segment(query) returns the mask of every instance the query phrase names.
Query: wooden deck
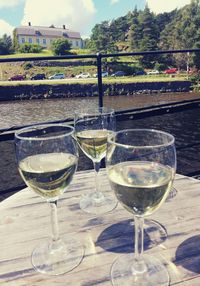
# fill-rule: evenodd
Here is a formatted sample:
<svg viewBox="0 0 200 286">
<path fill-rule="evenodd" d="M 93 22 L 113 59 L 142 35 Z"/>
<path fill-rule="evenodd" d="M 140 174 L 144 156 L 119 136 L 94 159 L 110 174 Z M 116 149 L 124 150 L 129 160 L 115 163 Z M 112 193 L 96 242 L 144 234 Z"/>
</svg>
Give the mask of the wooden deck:
<svg viewBox="0 0 200 286">
<path fill-rule="evenodd" d="M 118 205 L 116 209 L 109 213 L 98 217 L 84 213 L 79 207 L 79 201 L 81 195 L 92 190 L 93 186 L 93 172 L 77 172 L 69 189 L 60 200 L 58 209 L 60 232 L 63 237 L 71 233 L 82 241 L 85 249 L 85 255 L 80 265 L 70 272 L 59 276 L 48 276 L 37 273 L 32 266 L 30 256 L 34 247 L 39 242 L 50 236 L 51 232 L 48 204 L 27 188 L 12 196 L 0 203 L 0 243 L 1 247 L 0 256 L 0 285 L 17 286 L 35 285 L 40 286 L 62 285 L 79 286 L 111 286 L 110 275 L 110 269 L 113 262 L 119 255 L 132 251 L 133 239 L 133 230 L 131 214 Z M 145 251 L 160 258 L 165 264 L 168 269 L 171 281 L 169 285 L 192 286 L 200 286 L 200 181 L 177 175 L 174 185 L 178 191 L 176 197 L 165 203 L 151 218 L 164 225 L 168 233 L 168 239 L 162 238 L 155 244 L 149 241 L 147 233 L 145 235 Z M 101 186 L 103 191 L 111 191 L 108 182 L 104 169 L 101 173 Z"/>
</svg>

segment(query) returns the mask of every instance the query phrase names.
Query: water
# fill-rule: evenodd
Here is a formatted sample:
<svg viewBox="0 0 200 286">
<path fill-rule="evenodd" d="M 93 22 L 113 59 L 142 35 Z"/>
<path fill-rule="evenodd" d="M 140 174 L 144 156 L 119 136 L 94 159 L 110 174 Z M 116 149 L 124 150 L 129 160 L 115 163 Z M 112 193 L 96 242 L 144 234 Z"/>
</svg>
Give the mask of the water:
<svg viewBox="0 0 200 286">
<path fill-rule="evenodd" d="M 0 128 L 9 128 L 13 126 L 19 126 L 37 123 L 42 122 L 46 122 L 50 121 L 61 120 L 72 117 L 75 110 L 79 110 L 83 107 L 98 107 L 98 97 L 89 97 L 87 98 L 75 98 L 57 99 L 51 100 L 47 99 L 41 100 L 26 100 L 22 101 L 0 102 Z M 165 103 L 192 99 L 199 98 L 199 93 L 173 93 L 171 94 L 160 94 L 148 95 L 140 94 L 128 96 L 104 96 L 104 105 L 111 107 L 117 110 L 135 108 L 161 104 Z"/>
<path fill-rule="evenodd" d="M 177 172 L 181 174 L 186 174 L 195 172 L 200 170 L 200 108 L 194 109 L 157 116 L 152 116 L 147 118 L 130 120 L 117 122 L 117 129 L 134 128 L 152 128 L 167 131 L 175 136 L 176 147 L 186 147 L 177 151 Z M 72 116 L 75 109 L 79 109 L 84 106 L 94 107 L 98 106 L 98 98 L 78 98 L 74 99 L 39 100 L 26 101 L 4 102 L 0 102 L 0 128 L 8 128 L 15 125 L 21 125 L 56 120 L 61 120 Z M 104 99 L 104 105 L 118 109 L 127 109 L 177 101 L 199 98 L 199 93 L 190 93 L 174 94 L 145 95 L 106 97 Z M 16 165 L 14 146 L 13 141 L 1 141 L 0 144 L 0 181 L 0 194 L 4 191 L 6 191 L 22 184 Z M 84 170 L 93 168 L 92 162 L 85 155 L 80 152 L 80 156 L 78 170 Z"/>
</svg>

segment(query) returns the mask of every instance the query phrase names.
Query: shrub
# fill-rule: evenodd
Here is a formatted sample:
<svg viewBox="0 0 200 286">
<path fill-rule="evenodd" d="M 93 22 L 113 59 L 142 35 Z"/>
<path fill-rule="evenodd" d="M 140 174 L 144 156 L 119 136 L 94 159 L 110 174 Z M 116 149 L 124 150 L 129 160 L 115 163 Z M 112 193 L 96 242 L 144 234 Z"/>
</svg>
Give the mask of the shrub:
<svg viewBox="0 0 200 286">
<path fill-rule="evenodd" d="M 29 62 L 26 62 L 23 66 L 24 70 L 28 70 L 32 68 L 33 66 L 33 64 Z"/>
<path fill-rule="evenodd" d="M 22 44 L 19 48 L 19 52 L 24 53 L 39 53 L 41 52 L 43 48 L 39 45 L 37 44 L 26 43 Z"/>
<path fill-rule="evenodd" d="M 67 39 L 56 39 L 58 40 L 54 40 L 51 46 L 51 49 L 54 55 L 65 55 L 70 54 L 71 44 Z"/>
</svg>

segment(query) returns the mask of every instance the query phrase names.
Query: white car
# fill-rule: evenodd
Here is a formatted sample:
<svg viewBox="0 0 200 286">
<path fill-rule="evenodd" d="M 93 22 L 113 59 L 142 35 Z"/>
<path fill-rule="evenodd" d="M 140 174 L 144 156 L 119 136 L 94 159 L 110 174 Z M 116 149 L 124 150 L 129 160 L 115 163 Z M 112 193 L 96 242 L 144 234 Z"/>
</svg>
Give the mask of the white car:
<svg viewBox="0 0 200 286">
<path fill-rule="evenodd" d="M 109 76 L 108 72 L 104 71 L 102 71 L 102 77 L 108 77 Z M 98 77 L 98 74 L 95 74 L 92 76 L 97 77 Z"/>
<path fill-rule="evenodd" d="M 155 75 L 161 73 L 157 70 L 150 70 L 152 71 L 148 71 L 147 74 L 148 75 Z"/>
<path fill-rule="evenodd" d="M 77 78 L 90 78 L 90 76 L 91 78 L 90 73 L 82 73 L 75 76 Z"/>
<path fill-rule="evenodd" d="M 65 77 L 66 76 L 62 73 L 57 73 L 49 77 L 50 81 L 52 79 L 64 79 Z"/>
</svg>

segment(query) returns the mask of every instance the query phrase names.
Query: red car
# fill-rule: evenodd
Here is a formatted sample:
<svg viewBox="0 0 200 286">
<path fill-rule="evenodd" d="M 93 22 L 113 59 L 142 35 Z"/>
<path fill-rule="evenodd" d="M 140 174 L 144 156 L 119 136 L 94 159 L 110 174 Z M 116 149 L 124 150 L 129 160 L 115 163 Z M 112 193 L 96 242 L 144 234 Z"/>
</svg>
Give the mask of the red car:
<svg viewBox="0 0 200 286">
<path fill-rule="evenodd" d="M 12 81 L 16 81 L 14 80 L 19 81 L 26 79 L 25 78 L 25 76 L 23 75 L 15 75 L 11 77 L 7 80 Z"/>
<path fill-rule="evenodd" d="M 177 73 L 178 69 L 176 68 L 172 68 L 165 70 L 164 73 L 167 74 L 173 74 Z"/>
</svg>

